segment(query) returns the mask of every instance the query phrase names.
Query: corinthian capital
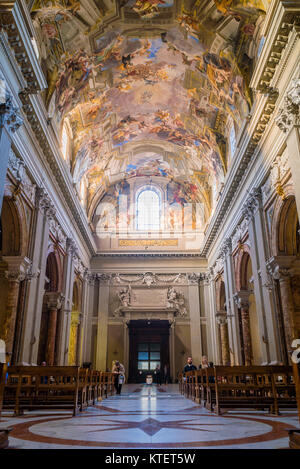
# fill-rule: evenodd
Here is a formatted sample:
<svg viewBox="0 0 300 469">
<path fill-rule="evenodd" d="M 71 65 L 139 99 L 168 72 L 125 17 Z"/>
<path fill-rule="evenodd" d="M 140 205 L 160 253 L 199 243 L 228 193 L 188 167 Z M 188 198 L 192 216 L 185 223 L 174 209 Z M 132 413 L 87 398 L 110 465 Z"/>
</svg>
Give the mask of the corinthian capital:
<svg viewBox="0 0 300 469">
<path fill-rule="evenodd" d="M 48 308 L 51 309 L 60 309 L 65 298 L 65 296 L 60 292 L 46 292 L 45 295 L 46 303 Z"/>
<path fill-rule="evenodd" d="M 219 257 L 224 259 L 227 255 L 231 254 L 232 250 L 232 241 L 230 237 L 229 237 L 227 238 L 226 238 L 221 246 L 219 253 Z"/>
<path fill-rule="evenodd" d="M 293 125 L 300 125 L 300 78 L 296 79 L 292 80 L 292 84 L 284 99 L 283 107 L 279 111 L 275 121 L 279 128 L 285 133 L 289 132 L 289 131 Z"/>
<path fill-rule="evenodd" d="M 238 308 L 249 308 L 249 297 L 251 293 L 250 291 L 244 290 L 246 291 L 242 290 L 233 295 L 233 298 Z"/>
<path fill-rule="evenodd" d="M 227 315 L 226 311 L 217 311 L 217 313 L 215 315 L 216 320 L 219 325 L 224 325 L 228 322 L 227 319 Z"/>
<path fill-rule="evenodd" d="M 54 218 L 56 213 L 56 210 L 48 194 L 43 187 L 38 187 L 36 191 L 36 207 L 40 209 L 45 213 L 46 217 L 50 220 Z"/>
<path fill-rule="evenodd" d="M 15 132 L 23 123 L 23 119 L 19 113 L 18 108 L 13 105 L 12 97 L 6 93 L 6 98 L 4 102 L 0 104 L 0 129 L 5 124 L 11 132 Z M 0 77 L 1 82 L 2 81 Z"/>
<path fill-rule="evenodd" d="M 190 273 L 187 275 L 188 279 L 190 285 L 198 285 L 201 278 L 201 273 Z"/>
<path fill-rule="evenodd" d="M 78 258 L 78 252 L 75 241 L 72 238 L 68 237 L 66 241 L 66 246 L 68 254 L 70 254 L 73 258 L 74 260 Z"/>
<path fill-rule="evenodd" d="M 262 200 L 262 195 L 261 188 L 253 188 L 250 192 L 248 197 L 242 208 L 242 214 L 243 218 L 247 220 L 249 222 L 253 217 Z"/>
<path fill-rule="evenodd" d="M 274 256 L 268 260 L 266 264 L 269 275 L 276 280 L 283 280 L 288 278 L 293 272 L 295 265 L 296 258 L 293 256 Z"/>
<path fill-rule="evenodd" d="M 18 256 L 3 256 L 3 260 L 5 261 L 8 266 L 8 269 L 4 271 L 5 278 L 6 278 L 11 282 L 16 282 L 18 283 L 25 280 L 30 280 L 33 278 L 38 276 L 38 273 L 32 273 L 32 264 L 31 260 L 26 257 Z"/>
</svg>

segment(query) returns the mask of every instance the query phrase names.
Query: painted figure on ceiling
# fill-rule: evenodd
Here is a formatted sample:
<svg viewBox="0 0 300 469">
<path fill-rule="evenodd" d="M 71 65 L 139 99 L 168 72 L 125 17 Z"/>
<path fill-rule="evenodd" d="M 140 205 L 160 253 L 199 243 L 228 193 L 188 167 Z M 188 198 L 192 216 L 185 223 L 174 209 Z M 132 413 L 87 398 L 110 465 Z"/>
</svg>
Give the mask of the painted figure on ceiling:
<svg viewBox="0 0 300 469">
<path fill-rule="evenodd" d="M 142 19 L 149 19 L 153 18 L 158 15 L 160 14 L 159 6 L 164 5 L 167 3 L 165 0 L 136 0 L 135 3 L 132 8 Z"/>
</svg>

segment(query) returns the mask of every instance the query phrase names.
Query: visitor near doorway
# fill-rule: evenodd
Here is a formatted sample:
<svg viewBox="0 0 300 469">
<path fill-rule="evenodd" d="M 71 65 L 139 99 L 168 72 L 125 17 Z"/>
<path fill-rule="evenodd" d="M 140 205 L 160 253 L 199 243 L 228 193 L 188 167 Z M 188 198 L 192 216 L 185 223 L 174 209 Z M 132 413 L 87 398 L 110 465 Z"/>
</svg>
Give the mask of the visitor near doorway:
<svg viewBox="0 0 300 469">
<path fill-rule="evenodd" d="M 121 394 L 122 386 L 124 384 L 125 380 L 125 368 L 123 364 L 122 364 L 118 361 L 116 361 L 113 366 L 112 371 L 115 375 L 114 385 L 115 385 L 116 390 L 116 394 L 119 395 Z"/>
</svg>

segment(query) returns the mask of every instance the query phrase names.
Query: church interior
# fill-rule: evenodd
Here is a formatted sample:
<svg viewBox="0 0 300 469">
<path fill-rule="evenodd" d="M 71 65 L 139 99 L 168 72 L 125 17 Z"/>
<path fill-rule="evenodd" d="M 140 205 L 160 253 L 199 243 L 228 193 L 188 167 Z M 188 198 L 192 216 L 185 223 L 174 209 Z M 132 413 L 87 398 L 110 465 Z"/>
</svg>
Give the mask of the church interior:
<svg viewBox="0 0 300 469">
<path fill-rule="evenodd" d="M 121 448 L 300 449 L 300 0 L 0 0 L 0 448 L 29 449 Z"/>
</svg>

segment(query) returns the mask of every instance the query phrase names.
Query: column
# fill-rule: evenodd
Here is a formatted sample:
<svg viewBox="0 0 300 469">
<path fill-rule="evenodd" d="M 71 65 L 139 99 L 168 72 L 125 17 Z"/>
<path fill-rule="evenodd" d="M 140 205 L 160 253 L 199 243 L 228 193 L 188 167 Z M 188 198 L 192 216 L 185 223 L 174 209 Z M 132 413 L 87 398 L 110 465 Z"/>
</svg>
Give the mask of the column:
<svg viewBox="0 0 300 469">
<path fill-rule="evenodd" d="M 50 221 L 55 215 L 55 209 L 49 197 L 44 188 L 40 187 L 36 190 L 35 213 L 33 231 L 33 235 L 30 241 L 29 251 L 32 259 L 32 267 L 33 275 L 28 290 L 27 300 L 24 317 L 24 325 L 20 347 L 20 360 L 28 363 L 37 364 L 38 350 L 42 310 L 45 282 L 45 278 L 47 255 L 49 236 L 49 225 Z"/>
<path fill-rule="evenodd" d="M 250 327 L 249 306 L 249 299 L 250 291 L 240 291 L 233 296 L 235 300 L 237 305 L 241 312 L 242 329 L 244 349 L 245 363 L 246 366 L 250 366 L 252 364 L 253 354 L 252 350 L 251 331 Z"/>
<path fill-rule="evenodd" d="M 109 294 L 109 283 L 110 277 L 104 274 L 99 276 L 99 288 L 98 311 L 98 319 L 97 340 L 97 344 L 96 369 L 98 370 L 105 371 L 107 367 L 107 345 L 108 323 L 108 316 Z"/>
<path fill-rule="evenodd" d="M 6 82 L 1 72 L 0 73 L 0 147 L 1 151 L 0 166 L 0 213 L 1 213 L 4 191 L 5 182 L 11 145 L 11 134 L 17 130 L 22 124 L 23 120 L 18 111 L 18 108 L 13 103 L 12 95 L 8 89 Z"/>
<path fill-rule="evenodd" d="M 265 287 L 268 283 L 268 277 L 266 265 L 266 237 L 264 227 L 262 221 L 262 198 L 260 188 L 254 188 L 251 192 L 242 210 L 243 218 L 247 220 L 250 245 L 250 250 L 252 267 L 254 284 L 254 292 L 260 338 L 260 343 L 262 359 L 262 364 L 277 363 L 280 359 L 280 350 L 278 344 L 278 337 L 274 303 L 273 299 L 269 290 Z"/>
<path fill-rule="evenodd" d="M 169 363 L 170 369 L 170 374 L 169 379 L 171 378 L 173 383 L 174 383 L 176 378 L 175 359 L 175 317 L 173 320 L 169 320 L 170 324 L 169 333 L 170 333 L 169 340 L 169 349 L 170 365 Z"/>
<path fill-rule="evenodd" d="M 234 300 L 235 285 L 234 276 L 234 270 L 232 256 L 232 243 L 231 238 L 226 238 L 221 248 L 221 256 L 224 260 L 224 280 L 225 288 L 226 304 L 228 327 L 229 340 L 230 362 L 232 366 L 241 364 L 242 359 L 241 354 L 241 348 L 239 332 L 239 322 L 237 306 Z"/>
<path fill-rule="evenodd" d="M 284 99 L 283 106 L 279 111 L 275 120 L 279 128 L 283 131 L 286 136 L 286 143 L 288 151 L 288 154 L 292 177 L 294 184 L 295 196 L 298 214 L 298 218 L 300 221 L 300 184 L 297 183 L 300 181 L 300 137 L 299 133 L 300 125 L 300 78 L 295 78 L 292 82 L 290 87 Z"/>
<path fill-rule="evenodd" d="M 261 301 L 261 305 L 263 313 L 263 320 L 262 329 L 265 333 L 262 336 L 262 340 L 263 362 L 267 359 L 269 364 L 272 365 L 278 364 L 282 359 L 281 355 L 279 334 L 278 327 L 278 323 L 276 315 L 276 308 L 274 294 L 273 290 L 269 288 L 270 280 L 267 265 L 267 259 L 269 259 L 266 229 L 264 221 L 261 191 L 260 189 L 256 192 L 257 204 L 257 209 L 254 213 L 254 221 L 256 238 L 256 246 L 260 247 L 255 249 L 257 256 L 257 263 L 259 266 L 260 272 L 260 276 L 254 278 L 254 288 L 257 288 L 257 280 L 259 280 L 259 290 Z"/>
<path fill-rule="evenodd" d="M 48 292 L 44 295 L 46 296 L 46 301 L 47 307 L 49 311 L 48 322 L 47 340 L 46 347 L 46 361 L 47 365 L 51 366 L 55 364 L 54 362 L 55 356 L 56 335 L 57 327 L 57 320 L 58 310 L 61 309 L 63 298 L 62 294 L 58 292 Z"/>
<path fill-rule="evenodd" d="M 83 309 L 83 333 L 82 356 L 82 362 L 92 362 L 92 351 L 91 347 L 92 341 L 92 321 L 94 309 L 95 295 L 95 277 L 96 276 L 87 271 L 85 278 L 86 292 Z"/>
<path fill-rule="evenodd" d="M 280 269 L 279 280 L 281 300 L 283 316 L 286 344 L 288 354 L 289 358 L 293 350 L 291 346 L 293 339 L 293 320 L 294 308 L 291 288 L 290 279 L 290 272 L 287 268 L 286 270 Z"/>
<path fill-rule="evenodd" d="M 226 311 L 218 311 L 216 315 L 216 321 L 220 328 L 221 344 L 221 355 L 222 365 L 227 366 L 231 365 L 230 364 L 229 339 L 228 332 L 227 320 L 227 316 Z"/>
<path fill-rule="evenodd" d="M 62 305 L 60 321 L 59 320 L 58 341 L 58 364 L 62 366 L 68 365 L 69 340 L 71 324 L 71 316 L 73 295 L 74 273 L 74 262 L 77 252 L 75 243 L 73 239 L 67 237 L 66 246 L 67 255 L 65 259 L 64 270 L 64 281 L 63 285 L 64 301 Z"/>
<path fill-rule="evenodd" d="M 72 366 L 77 365 L 79 364 L 78 359 L 79 355 L 78 351 L 80 344 L 78 339 L 79 339 L 80 316 L 81 316 L 79 312 L 77 311 L 72 311 L 71 314 L 71 320 L 69 337 L 68 356 L 68 365 Z"/>
<path fill-rule="evenodd" d="M 6 351 L 10 356 L 13 351 L 16 323 L 19 293 L 20 282 L 26 279 L 30 271 L 31 263 L 29 259 L 25 257 L 13 256 L 3 256 L 2 258 L 5 264 L 3 264 L 2 269 L 4 268 L 4 274 L 8 281 L 8 288 L 6 308 L 6 316 L 1 337 L 6 342 Z"/>
<path fill-rule="evenodd" d="M 124 366 L 128 374 L 129 366 L 129 331 L 128 327 L 129 321 L 126 319 L 124 319 L 123 322 L 123 333 L 124 353 Z"/>
<path fill-rule="evenodd" d="M 209 360 L 218 365 L 221 361 L 220 353 L 218 345 L 218 333 L 217 326 L 215 318 L 216 312 L 216 298 L 215 283 L 214 278 L 215 276 L 212 268 L 205 274 L 205 280 L 202 282 L 204 294 L 205 314 L 207 318 L 207 334 L 208 356 Z"/>
<path fill-rule="evenodd" d="M 289 362 L 291 362 L 291 355 L 293 351 L 292 347 L 291 347 L 293 339 L 298 338 L 294 336 L 294 305 L 291 287 L 290 278 L 293 272 L 292 267 L 293 261 L 296 259 L 292 256 L 279 256 L 271 258 L 268 262 L 269 269 L 275 280 L 279 280 L 279 284 L 281 301 L 281 306 L 284 325 L 284 335 Z"/>
<path fill-rule="evenodd" d="M 200 308 L 199 285 L 199 280 L 200 276 L 194 275 L 193 274 L 188 276 L 189 280 L 188 292 L 189 298 L 190 325 L 191 337 L 191 353 L 193 358 L 193 362 L 198 364 L 201 363 L 202 355 L 201 325 L 200 320 Z"/>
</svg>

